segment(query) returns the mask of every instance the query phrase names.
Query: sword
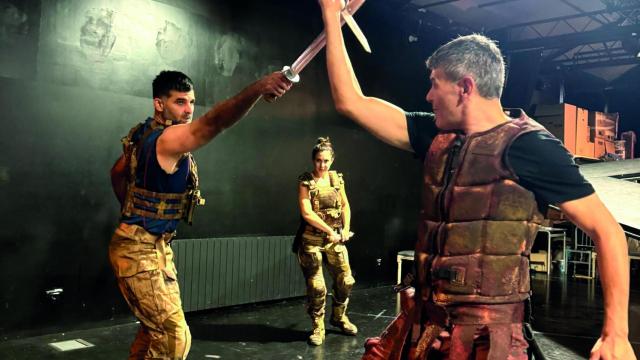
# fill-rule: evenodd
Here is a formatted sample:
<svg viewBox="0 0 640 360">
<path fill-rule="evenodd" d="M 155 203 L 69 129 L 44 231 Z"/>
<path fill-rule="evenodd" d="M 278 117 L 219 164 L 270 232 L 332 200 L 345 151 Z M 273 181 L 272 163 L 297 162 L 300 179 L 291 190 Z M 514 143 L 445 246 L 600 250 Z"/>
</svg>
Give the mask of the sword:
<svg viewBox="0 0 640 360">
<path fill-rule="evenodd" d="M 325 249 L 331 249 L 335 244 L 340 243 L 344 244 L 346 241 L 341 241 L 337 242 L 331 242 L 326 245 L 325 244 Z M 349 232 L 349 236 L 347 240 L 347 241 L 349 240 L 355 235 L 353 232 Z"/>
<path fill-rule="evenodd" d="M 326 44 L 326 34 L 323 30 L 315 39 L 301 54 L 294 62 L 291 66 L 285 66 L 282 71 L 289 81 L 296 83 L 300 80 L 299 74 L 306 66 L 319 52 Z M 341 26 L 346 22 L 352 30 L 367 52 L 371 52 L 371 51 L 364 35 L 351 16 L 364 4 L 365 0 L 350 0 L 341 12 Z"/>
<path fill-rule="evenodd" d="M 347 11 L 346 8 L 341 11 L 342 19 L 344 20 L 358 40 L 366 52 L 371 53 L 371 49 L 367 40 L 364 34 L 349 12 Z"/>
</svg>

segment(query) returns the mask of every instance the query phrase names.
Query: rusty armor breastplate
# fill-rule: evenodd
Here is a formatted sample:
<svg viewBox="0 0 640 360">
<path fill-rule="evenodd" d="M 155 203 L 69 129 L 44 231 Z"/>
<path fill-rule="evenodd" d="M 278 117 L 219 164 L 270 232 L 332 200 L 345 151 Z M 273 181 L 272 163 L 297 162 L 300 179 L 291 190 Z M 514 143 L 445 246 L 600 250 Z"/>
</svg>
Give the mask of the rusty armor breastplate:
<svg viewBox="0 0 640 360">
<path fill-rule="evenodd" d="M 330 186 L 318 186 L 311 173 L 305 172 L 298 179 L 303 185 L 308 187 L 311 202 L 313 210 L 326 224 L 334 228 L 342 228 L 342 201 L 340 191 L 344 183 L 341 174 L 331 170 L 329 173 L 330 182 Z"/>
<path fill-rule="evenodd" d="M 518 184 L 516 175 L 505 160 L 506 151 L 515 139 L 526 132 L 544 129 L 524 114 L 520 118 L 504 123 L 484 132 L 473 134 L 465 138 L 453 132 L 442 132 L 436 136 L 427 153 L 424 170 L 423 208 L 418 241 L 416 245 L 416 256 L 420 293 L 423 301 L 428 300 L 430 291 L 434 302 L 444 305 L 467 303 L 487 304 L 514 303 L 528 298 L 530 292 L 529 265 L 528 257 L 543 216 L 538 209 L 534 194 Z"/>
</svg>

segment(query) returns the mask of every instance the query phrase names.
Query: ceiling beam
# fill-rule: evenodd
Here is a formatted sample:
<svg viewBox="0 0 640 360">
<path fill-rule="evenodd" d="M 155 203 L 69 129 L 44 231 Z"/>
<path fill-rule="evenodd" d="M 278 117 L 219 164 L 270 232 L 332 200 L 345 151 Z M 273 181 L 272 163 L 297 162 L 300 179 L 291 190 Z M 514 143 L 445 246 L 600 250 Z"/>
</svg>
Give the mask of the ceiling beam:
<svg viewBox="0 0 640 360">
<path fill-rule="evenodd" d="M 518 1 L 520 0 L 496 0 L 494 1 L 493 1 L 481 4 L 478 5 L 478 8 L 481 8 L 499 5 L 509 2 Z"/>
<path fill-rule="evenodd" d="M 594 21 L 602 25 L 605 25 L 605 23 L 595 17 L 595 15 L 585 15 L 585 11 L 579 7 L 573 4 L 566 0 L 561 0 L 564 4 L 570 7 L 576 11 L 580 14 L 584 16 L 586 16 L 590 18 Z"/>
<path fill-rule="evenodd" d="M 573 47 L 581 45 L 620 40 L 634 33 L 640 33 L 640 25 L 636 24 L 637 25 L 600 28 L 595 30 L 577 33 L 568 34 L 549 37 L 502 43 L 501 48 L 508 52 L 521 51 L 533 49 L 555 49 L 560 48 Z"/>
<path fill-rule="evenodd" d="M 545 65 L 543 71 L 548 73 L 560 70 L 580 70 L 604 67 L 610 67 L 628 65 L 640 65 L 640 59 L 633 56 L 611 60 L 611 57 L 605 56 L 604 57 L 593 59 L 594 61 L 589 62 L 568 64 L 564 61 L 551 62 Z"/>
<path fill-rule="evenodd" d="M 461 1 L 459 0 L 442 0 L 434 3 L 428 4 L 427 4 L 420 6 L 418 8 L 425 9 L 437 6 L 454 2 Z"/>
<path fill-rule="evenodd" d="M 620 47 L 618 48 L 614 48 L 609 51 L 605 49 L 601 50 L 588 51 L 576 53 L 572 59 L 558 60 L 559 61 L 568 61 L 573 60 L 578 61 L 587 60 L 596 57 L 609 56 L 607 57 L 624 56 L 629 56 L 630 54 Z"/>
<path fill-rule="evenodd" d="M 558 57 L 566 53 L 575 48 L 576 47 L 563 47 L 555 50 L 543 57 L 542 61 L 543 63 L 550 62 L 554 60 Z"/>
<path fill-rule="evenodd" d="M 640 9 L 640 4 L 630 5 L 617 7 L 607 8 L 600 10 L 579 13 L 577 14 L 561 16 L 515 24 L 500 28 L 495 29 L 491 31 L 499 31 L 508 30 L 516 28 L 529 26 L 546 23 L 558 21 L 562 21 L 577 18 L 592 16 L 600 14 L 608 14 L 622 11 L 635 10 Z"/>
<path fill-rule="evenodd" d="M 388 2 L 392 3 L 394 8 L 401 9 L 407 6 L 412 5 L 412 0 L 393 0 Z"/>
</svg>

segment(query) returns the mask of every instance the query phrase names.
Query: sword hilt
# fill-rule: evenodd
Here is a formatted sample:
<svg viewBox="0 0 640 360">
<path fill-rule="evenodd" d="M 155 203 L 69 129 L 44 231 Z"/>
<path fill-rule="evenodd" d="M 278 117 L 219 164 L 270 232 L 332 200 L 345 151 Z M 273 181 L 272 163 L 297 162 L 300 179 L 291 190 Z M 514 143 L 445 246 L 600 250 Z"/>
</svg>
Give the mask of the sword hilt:
<svg viewBox="0 0 640 360">
<path fill-rule="evenodd" d="M 297 83 L 300 81 L 300 77 L 299 74 L 295 73 L 292 68 L 288 66 L 284 66 L 282 70 L 282 72 L 287 79 L 293 83 Z"/>
<path fill-rule="evenodd" d="M 294 72 L 292 68 L 288 66 L 284 66 L 281 72 L 290 82 L 294 83 L 298 83 L 300 79 L 300 76 Z M 274 102 L 277 98 L 277 96 L 273 95 L 265 95 L 264 98 L 267 102 Z"/>
<path fill-rule="evenodd" d="M 313 41 L 293 63 L 291 66 L 285 66 L 282 71 L 286 78 L 293 83 L 297 83 L 300 79 L 299 74 L 305 67 L 326 44 L 326 34 L 323 30 Z M 352 15 L 362 6 L 365 0 L 349 0 L 343 10 L 349 14 Z M 344 16 L 341 16 L 341 25 L 345 23 Z"/>
</svg>

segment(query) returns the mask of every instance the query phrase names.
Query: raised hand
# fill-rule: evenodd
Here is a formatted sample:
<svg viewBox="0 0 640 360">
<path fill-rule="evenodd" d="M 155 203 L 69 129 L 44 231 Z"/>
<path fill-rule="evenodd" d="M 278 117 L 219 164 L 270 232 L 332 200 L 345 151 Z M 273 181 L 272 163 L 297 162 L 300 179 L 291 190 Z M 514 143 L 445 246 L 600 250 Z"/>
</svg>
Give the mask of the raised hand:
<svg viewBox="0 0 640 360">
<path fill-rule="evenodd" d="M 345 0 L 319 0 L 320 5 L 322 10 L 324 11 L 333 12 L 340 12 L 345 6 Z"/>
<path fill-rule="evenodd" d="M 265 76 L 258 81 L 260 92 L 267 102 L 273 102 L 283 95 L 291 88 L 292 84 L 285 76 L 282 72 L 278 71 Z"/>
</svg>

